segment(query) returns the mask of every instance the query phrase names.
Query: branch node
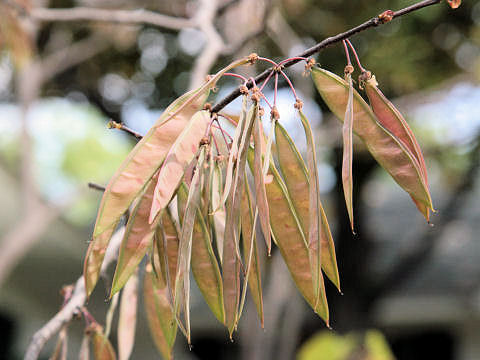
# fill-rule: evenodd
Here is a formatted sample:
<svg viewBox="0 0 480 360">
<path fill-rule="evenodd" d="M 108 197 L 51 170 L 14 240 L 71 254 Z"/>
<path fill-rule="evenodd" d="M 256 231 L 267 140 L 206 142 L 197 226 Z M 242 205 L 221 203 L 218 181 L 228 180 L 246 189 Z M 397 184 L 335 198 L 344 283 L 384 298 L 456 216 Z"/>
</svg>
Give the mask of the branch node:
<svg viewBox="0 0 480 360">
<path fill-rule="evenodd" d="M 382 24 L 384 24 L 393 20 L 395 14 L 394 11 L 391 10 L 387 10 L 385 11 L 379 15 L 378 16 L 378 21 Z"/>
</svg>

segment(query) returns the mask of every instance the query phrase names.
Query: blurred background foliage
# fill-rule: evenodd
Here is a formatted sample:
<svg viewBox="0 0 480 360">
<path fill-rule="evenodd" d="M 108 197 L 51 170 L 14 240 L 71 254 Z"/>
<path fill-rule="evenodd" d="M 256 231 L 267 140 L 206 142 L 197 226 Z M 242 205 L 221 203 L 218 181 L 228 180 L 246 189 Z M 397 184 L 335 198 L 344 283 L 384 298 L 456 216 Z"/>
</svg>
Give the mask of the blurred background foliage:
<svg viewBox="0 0 480 360">
<path fill-rule="evenodd" d="M 180 340 L 177 358 L 291 359 L 300 347 L 299 360 L 319 359 L 330 351 L 343 352 L 324 359 L 389 359 L 389 352 L 381 335 L 375 332 L 349 333 L 374 327 L 382 329 L 397 359 L 473 359 L 480 355 L 475 334 L 480 334 L 478 263 L 480 255 L 476 229 L 480 212 L 474 200 L 478 193 L 477 177 L 480 116 L 480 3 L 467 0 L 454 12 L 444 2 L 351 37 L 364 66 L 375 74 L 382 90 L 405 114 L 421 142 L 429 170 L 433 198 L 440 215 L 433 218 L 436 228 L 426 227 L 407 198 L 357 143 L 354 166 L 357 236 L 351 237 L 339 179 L 341 169 L 340 128 L 314 90 L 309 78 L 302 77 L 303 66 L 298 65 L 288 70 L 316 130 L 321 185 L 336 243 L 344 297 L 328 286 L 334 330 L 340 334 L 324 333 L 299 346 L 324 326 L 295 293 L 279 262 L 265 259 L 266 287 L 266 308 L 272 308 L 266 319 L 266 332 L 259 331 L 254 312 L 241 323 L 238 341 L 231 345 L 223 331 L 202 310 L 206 305 L 196 302 L 193 351 L 188 353 Z M 203 32 L 192 26 L 176 31 L 146 25 L 136 26 L 103 22 L 30 22 L 28 10 L 40 7 L 65 8 L 77 6 L 130 9 L 143 8 L 172 16 L 188 18 L 197 12 L 199 2 L 180 0 L 136 0 L 18 1 L 0 1 L 0 168 L 1 202 L 5 204 L 0 221 L 0 250 L 7 247 L 14 224 L 28 218 L 28 199 L 36 191 L 41 205 L 61 209 L 52 222 L 43 221 L 34 238 L 0 280 L 0 332 L 6 340 L 0 347 L 0 359 L 19 359 L 30 335 L 55 312 L 61 302 L 55 294 L 63 284 L 73 282 L 80 273 L 84 252 L 91 232 L 100 195 L 86 188 L 87 181 L 105 184 L 136 141 L 121 132 L 105 128 L 110 119 L 123 123 L 144 134 L 164 108 L 189 88 L 192 68 L 208 41 Z M 209 72 L 253 51 L 275 60 L 291 57 L 327 37 L 348 29 L 388 9 L 399 9 L 415 2 L 405 0 L 353 1 L 343 0 L 250 0 L 219 1 L 221 10 L 214 23 L 227 44 L 238 44 L 232 53 L 219 56 Z M 281 121 L 302 147 L 298 119 L 293 118 L 293 98 L 283 83 L 279 93 Z M 345 62 L 342 46 L 336 45 L 321 51 L 316 60 L 327 69 L 342 75 Z M 140 330 L 133 358 L 152 358 L 155 351 L 144 330 Z M 91 304 L 100 320 L 106 308 L 99 290 Z M 349 349 L 362 343 L 371 357 L 348 357 Z M 228 78 L 221 81 L 217 99 L 239 84 Z M 251 77 L 267 66 L 259 63 L 243 73 Z M 240 106 L 234 102 L 225 110 L 233 114 Z M 424 350 L 436 345 L 435 352 L 423 358 Z M 30 164 L 32 178 L 29 183 L 24 164 Z M 27 72 L 38 65 L 42 66 L 43 72 Z M 470 304 L 460 312 L 458 304 Z M 273 89 L 266 87 L 267 98 Z"/>
</svg>

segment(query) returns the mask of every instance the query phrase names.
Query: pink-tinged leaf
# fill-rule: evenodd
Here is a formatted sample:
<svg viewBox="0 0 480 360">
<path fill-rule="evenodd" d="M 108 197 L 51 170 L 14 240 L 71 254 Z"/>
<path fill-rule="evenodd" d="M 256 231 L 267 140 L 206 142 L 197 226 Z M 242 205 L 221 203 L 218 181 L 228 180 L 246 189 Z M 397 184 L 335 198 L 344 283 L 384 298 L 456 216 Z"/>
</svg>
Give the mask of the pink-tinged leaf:
<svg viewBox="0 0 480 360">
<path fill-rule="evenodd" d="M 94 360 L 115 360 L 116 356 L 115 352 L 110 342 L 103 332 L 103 328 L 97 323 L 92 323 L 87 330 L 90 335 L 93 348 Z"/>
<path fill-rule="evenodd" d="M 205 135 L 208 125 L 211 120 L 209 111 L 198 111 L 190 120 L 172 146 L 168 153 L 162 166 L 159 171 L 158 180 L 156 185 L 150 214 L 149 223 L 152 223 L 159 212 L 166 208 L 171 200 L 183 177 L 185 169 L 193 159 L 198 150 L 201 140 Z"/>
<path fill-rule="evenodd" d="M 223 324 L 224 320 L 223 285 L 219 266 L 213 250 L 212 244 L 208 230 L 206 226 L 205 220 L 199 208 L 197 208 L 196 217 L 193 230 L 192 243 L 192 251 L 191 268 L 196 282 L 206 302 L 217 319 Z M 177 193 L 179 203 L 186 203 L 188 191 L 185 184 L 182 184 Z M 183 206 L 179 206 L 181 209 Z"/>
<path fill-rule="evenodd" d="M 314 136 L 309 122 L 302 111 L 298 111 L 304 129 L 307 142 L 307 160 L 308 168 L 291 138 L 283 127 L 279 123 L 276 128 L 276 138 L 277 150 L 280 167 L 286 186 L 299 220 L 303 232 L 307 235 L 310 258 L 314 272 L 313 278 L 316 289 L 322 289 L 318 286 L 320 267 L 340 291 L 340 283 L 335 252 L 335 247 L 323 206 L 321 202 L 318 184 L 318 175 Z"/>
<path fill-rule="evenodd" d="M 258 103 L 252 105 L 247 114 L 239 148 L 234 175 L 233 186 L 230 192 L 227 200 L 225 234 L 224 239 L 222 271 L 225 308 L 225 324 L 229 331 L 230 339 L 236 327 L 239 319 L 240 277 L 241 259 L 239 254 L 240 222 L 242 195 L 244 191 L 244 183 L 247 157 L 250 139 L 255 121 L 258 117 Z"/>
<path fill-rule="evenodd" d="M 120 306 L 119 315 L 117 336 L 119 360 L 129 360 L 133 347 L 135 339 L 135 334 L 137 315 L 138 289 L 138 267 L 137 269 L 127 282 L 122 292 Z"/>
<path fill-rule="evenodd" d="M 55 347 L 54 351 L 49 360 L 66 360 L 67 358 L 68 337 L 67 330 L 67 326 L 63 326 L 60 331 L 58 337 L 57 343 Z"/>
<path fill-rule="evenodd" d="M 430 195 L 422 176 L 421 170 L 416 165 L 416 160 L 410 155 L 410 151 L 389 131 L 381 125 L 368 105 L 356 91 L 354 91 L 353 107 L 355 120 L 353 130 L 365 144 L 369 151 L 377 161 L 412 198 L 429 208 L 433 208 Z M 348 101 L 349 85 L 341 78 L 323 69 L 312 68 L 312 77 L 320 94 L 332 112 L 342 121 Z"/>
<path fill-rule="evenodd" d="M 145 310 L 152 338 L 158 350 L 164 359 L 169 360 L 173 359 L 172 350 L 175 341 L 177 329 L 177 325 L 171 304 L 169 298 L 168 287 L 159 288 L 150 263 L 148 263 L 146 267 L 143 290 L 144 294 L 144 298 Z"/>
<path fill-rule="evenodd" d="M 247 179 L 245 177 L 245 190 L 242 195 L 241 214 L 241 226 L 243 250 L 247 265 L 247 270 L 245 275 L 244 288 L 244 293 L 246 290 L 246 285 L 247 281 L 249 289 L 257 310 L 262 328 L 264 327 L 263 296 L 262 292 L 261 273 L 258 250 L 255 233 L 256 218 L 258 218 L 258 207 L 254 212 L 254 205 Z M 244 294 L 242 294 L 242 300 L 244 300 Z"/>
<path fill-rule="evenodd" d="M 238 157 L 239 149 L 242 136 L 244 132 L 245 124 L 247 113 L 247 96 L 242 96 L 242 110 L 240 115 L 239 120 L 235 129 L 234 135 L 229 152 L 226 173 L 224 190 L 219 205 L 220 207 L 224 205 L 227 199 L 231 189 L 234 179 L 234 166 Z M 215 212 L 217 209 L 215 207 Z"/>
<path fill-rule="evenodd" d="M 225 207 L 220 204 L 222 188 L 222 170 L 220 165 L 217 160 L 214 166 L 214 171 L 212 179 L 210 200 L 211 206 L 209 217 L 213 228 L 213 233 L 218 254 L 219 255 L 220 263 L 222 263 L 223 259 L 223 254 L 224 234 L 225 228 L 226 214 Z"/>
<path fill-rule="evenodd" d="M 80 348 L 79 353 L 78 360 L 90 360 L 90 338 L 86 333 L 83 337 Z"/>
<path fill-rule="evenodd" d="M 413 132 L 404 118 L 397 108 L 388 100 L 380 90 L 376 81 L 375 76 L 365 82 L 365 90 L 374 113 L 381 125 L 393 134 L 407 149 L 410 153 L 411 157 L 416 161 L 416 166 L 420 172 L 425 185 L 428 190 L 428 179 L 426 165 L 422 152 Z M 429 208 L 412 197 L 412 199 L 425 217 L 429 221 L 430 212 Z"/>
<path fill-rule="evenodd" d="M 84 268 L 87 296 L 90 295 L 98 279 L 100 269 L 109 240 L 121 217 L 126 211 L 132 202 L 145 187 L 147 183 L 157 171 L 163 162 L 170 148 L 189 122 L 192 116 L 201 108 L 209 93 L 209 88 L 201 92 L 195 90 L 181 96 L 168 107 L 145 136 L 135 146 L 110 181 L 104 193 L 98 213 L 92 241 L 88 249 Z M 177 113 L 171 121 L 164 123 L 173 113 Z M 183 106 L 182 112 L 177 111 Z"/>
<path fill-rule="evenodd" d="M 461 0 L 447 0 L 451 8 L 454 9 L 458 8 L 461 4 Z"/>
<path fill-rule="evenodd" d="M 343 138 L 343 151 L 342 174 L 342 180 L 345 200 L 350 222 L 352 232 L 354 231 L 353 204 L 353 173 L 352 169 L 353 159 L 353 124 L 354 120 L 353 113 L 353 85 L 351 73 L 347 73 L 346 77 L 348 85 L 348 97 L 342 132 Z"/>
<path fill-rule="evenodd" d="M 154 250 L 158 257 L 162 273 L 157 275 L 164 283 L 168 277 L 169 281 L 169 292 L 173 300 L 173 292 L 175 288 L 175 279 L 177 270 L 178 254 L 179 241 L 177 227 L 176 223 L 173 219 L 169 209 L 167 208 L 163 215 L 157 228 L 156 235 L 154 242 Z"/>
<path fill-rule="evenodd" d="M 271 209 L 276 209 L 270 212 L 270 222 L 274 238 L 284 260 L 297 287 L 306 300 L 314 310 L 328 325 L 329 318 L 328 305 L 325 297 L 321 301 L 317 302 L 313 279 L 308 246 L 294 206 L 289 196 L 286 186 L 280 176 L 273 163 L 271 161 L 269 173 L 272 177 L 272 181 L 266 184 L 266 189 L 268 201 Z M 253 165 L 253 151 L 249 151 L 249 162 L 251 168 Z M 323 280 L 319 283 L 323 284 Z"/>
<path fill-rule="evenodd" d="M 152 241 L 157 223 L 151 224 L 148 222 L 157 175 L 152 178 L 148 181 L 148 185 L 144 190 L 138 202 L 131 213 L 127 223 L 124 237 L 120 248 L 110 296 L 112 296 L 116 293 L 123 287 L 144 257 L 147 252 L 152 246 Z"/>
<path fill-rule="evenodd" d="M 201 175 L 204 173 L 199 169 L 203 166 L 205 159 L 205 146 L 202 146 L 199 151 L 197 168 L 194 174 L 188 195 L 185 209 L 180 237 L 179 248 L 178 264 L 175 282 L 174 301 L 174 310 L 175 314 L 179 313 L 180 307 L 183 301 L 185 325 L 185 335 L 189 344 L 191 340 L 190 335 L 190 311 L 189 307 L 190 297 L 190 274 L 192 251 L 193 234 L 196 215 L 200 201 L 201 187 L 202 182 Z M 178 325 L 181 324 L 180 319 L 177 318 Z"/>
<path fill-rule="evenodd" d="M 255 189 L 257 200 L 256 199 L 261 227 L 265 240 L 267 248 L 267 253 L 271 254 L 271 243 L 270 224 L 269 205 L 267 199 L 265 187 L 265 177 L 263 171 L 264 166 L 263 161 L 268 162 L 270 159 L 265 158 L 266 148 L 260 117 L 255 120 L 253 133 L 254 137 L 254 166 L 252 170 L 254 177 Z"/>
</svg>

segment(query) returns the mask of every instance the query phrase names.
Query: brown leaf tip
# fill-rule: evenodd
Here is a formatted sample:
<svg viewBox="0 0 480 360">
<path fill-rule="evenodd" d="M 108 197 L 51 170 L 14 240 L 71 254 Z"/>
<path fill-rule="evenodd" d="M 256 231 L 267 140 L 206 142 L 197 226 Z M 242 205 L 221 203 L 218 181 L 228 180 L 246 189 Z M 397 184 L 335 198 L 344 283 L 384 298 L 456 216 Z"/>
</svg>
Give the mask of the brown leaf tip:
<svg viewBox="0 0 480 360">
<path fill-rule="evenodd" d="M 252 54 L 248 55 L 247 59 L 249 63 L 253 65 L 258 59 L 259 58 L 258 54 L 254 53 L 250 53 Z"/>
<path fill-rule="evenodd" d="M 452 9 L 454 9 L 458 8 L 461 4 L 461 0 L 447 0 L 447 1 Z"/>
<path fill-rule="evenodd" d="M 384 24 L 389 22 L 392 20 L 393 20 L 395 14 L 394 11 L 390 10 L 387 10 L 385 11 L 379 15 L 378 16 L 379 23 Z"/>
<path fill-rule="evenodd" d="M 303 101 L 301 101 L 301 100 L 297 98 L 295 103 L 294 106 L 295 109 L 300 110 L 303 108 Z"/>
</svg>

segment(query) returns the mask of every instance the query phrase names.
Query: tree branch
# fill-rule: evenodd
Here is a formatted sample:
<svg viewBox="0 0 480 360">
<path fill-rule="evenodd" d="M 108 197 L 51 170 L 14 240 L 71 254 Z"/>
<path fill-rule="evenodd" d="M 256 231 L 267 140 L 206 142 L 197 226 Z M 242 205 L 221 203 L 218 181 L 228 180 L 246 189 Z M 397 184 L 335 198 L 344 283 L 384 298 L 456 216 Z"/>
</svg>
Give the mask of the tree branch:
<svg viewBox="0 0 480 360">
<path fill-rule="evenodd" d="M 36 360 L 47 341 L 53 337 L 62 327 L 73 319 L 78 313 L 78 309 L 84 306 L 86 299 L 85 283 L 82 275 L 76 282 L 73 294 L 70 299 L 60 311 L 39 330 L 34 334 L 25 354 L 24 360 Z M 124 235 L 125 227 L 123 226 L 114 233 L 107 249 L 101 269 L 101 273 L 104 273 L 110 264 L 116 260 L 118 255 L 118 251 Z"/>
<path fill-rule="evenodd" d="M 146 24 L 173 30 L 180 30 L 186 27 L 190 27 L 194 25 L 191 19 L 173 17 L 142 9 L 136 10 L 116 10 L 81 7 L 75 7 L 73 8 L 63 9 L 35 8 L 30 11 L 30 16 L 34 19 L 40 21 L 62 21 L 66 22 L 73 21 L 96 21 L 114 23 L 139 24 Z"/>
<path fill-rule="evenodd" d="M 384 23 L 379 16 L 377 16 L 347 31 L 325 39 L 319 43 L 296 56 L 297 57 L 309 57 L 317 53 L 321 50 L 329 46 L 342 41 L 358 33 L 366 30 L 370 28 L 378 26 Z M 400 10 L 393 13 L 393 19 L 421 9 L 430 6 L 440 3 L 442 0 L 425 0 Z M 240 88 L 237 88 L 219 102 L 212 108 L 212 112 L 218 112 L 241 95 Z M 255 82 L 258 83 L 266 79 L 272 69 L 271 67 L 255 77 Z M 283 67 L 287 68 L 301 61 L 298 58 L 285 63 Z M 245 85 L 250 89 L 253 87 L 253 83 L 250 79 Z"/>
</svg>

